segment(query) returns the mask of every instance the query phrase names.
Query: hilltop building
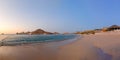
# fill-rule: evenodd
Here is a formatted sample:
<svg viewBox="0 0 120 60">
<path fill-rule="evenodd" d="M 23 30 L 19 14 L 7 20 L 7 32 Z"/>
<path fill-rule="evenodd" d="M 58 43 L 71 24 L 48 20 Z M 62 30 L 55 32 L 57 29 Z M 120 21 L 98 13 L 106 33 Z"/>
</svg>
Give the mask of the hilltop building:
<svg viewBox="0 0 120 60">
<path fill-rule="evenodd" d="M 116 25 L 113 25 L 109 27 L 108 30 L 109 31 L 120 30 L 120 26 Z"/>
</svg>

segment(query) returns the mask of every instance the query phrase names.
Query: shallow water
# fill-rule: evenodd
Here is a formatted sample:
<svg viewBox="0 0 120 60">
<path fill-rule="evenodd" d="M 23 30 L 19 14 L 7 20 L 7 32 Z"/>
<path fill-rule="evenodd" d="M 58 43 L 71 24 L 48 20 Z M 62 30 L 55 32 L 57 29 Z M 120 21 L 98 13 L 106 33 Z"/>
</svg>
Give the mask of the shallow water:
<svg viewBox="0 0 120 60">
<path fill-rule="evenodd" d="M 9 45 L 7 46 L 12 45 L 17 45 L 24 44 L 37 43 L 46 42 L 59 41 L 72 39 L 76 37 L 77 35 L 72 34 L 68 35 L 64 35 L 60 34 L 62 35 L 58 34 L 60 35 L 0 35 L 0 45 L 3 46 Z"/>
</svg>

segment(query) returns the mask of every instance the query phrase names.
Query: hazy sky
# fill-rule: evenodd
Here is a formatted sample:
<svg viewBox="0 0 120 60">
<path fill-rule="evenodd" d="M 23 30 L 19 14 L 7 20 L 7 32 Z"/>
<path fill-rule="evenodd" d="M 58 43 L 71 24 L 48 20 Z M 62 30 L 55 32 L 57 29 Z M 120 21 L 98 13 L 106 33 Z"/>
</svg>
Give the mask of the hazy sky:
<svg viewBox="0 0 120 60">
<path fill-rule="evenodd" d="M 9 33 L 14 33 L 18 31 L 18 32 L 25 31 L 30 31 L 34 30 L 38 28 L 44 29 L 44 30 L 52 32 L 54 31 L 61 32 L 72 32 L 84 30 L 89 29 L 99 28 L 109 26 L 115 24 L 120 25 L 120 0 L 0 0 L 0 32 Z"/>
</svg>

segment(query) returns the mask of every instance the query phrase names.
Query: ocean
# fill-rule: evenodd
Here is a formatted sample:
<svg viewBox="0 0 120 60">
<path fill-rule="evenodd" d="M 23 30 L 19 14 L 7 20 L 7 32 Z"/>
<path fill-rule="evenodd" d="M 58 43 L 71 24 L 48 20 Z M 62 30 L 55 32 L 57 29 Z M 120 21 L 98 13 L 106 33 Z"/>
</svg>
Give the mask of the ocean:
<svg viewBox="0 0 120 60">
<path fill-rule="evenodd" d="M 64 34 L 59 34 L 57 35 L 0 35 L 0 46 L 12 46 L 17 45 L 26 44 L 39 43 L 48 42 L 61 41 L 66 40 L 73 39 L 77 37 L 78 36 L 74 34 L 70 34 L 62 35 Z M 3 37 L 4 37 L 4 38 L 3 39 Z"/>
</svg>

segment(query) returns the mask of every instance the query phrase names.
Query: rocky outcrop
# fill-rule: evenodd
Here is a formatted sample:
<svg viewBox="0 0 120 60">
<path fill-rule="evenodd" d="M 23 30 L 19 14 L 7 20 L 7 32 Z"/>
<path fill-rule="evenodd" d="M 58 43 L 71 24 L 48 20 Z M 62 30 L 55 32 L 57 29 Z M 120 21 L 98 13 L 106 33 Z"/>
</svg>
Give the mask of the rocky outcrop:
<svg viewBox="0 0 120 60">
<path fill-rule="evenodd" d="M 45 31 L 41 29 L 38 29 L 30 33 L 33 34 L 44 34 L 45 32 Z"/>
<path fill-rule="evenodd" d="M 47 32 L 41 29 L 38 29 L 30 33 L 33 35 L 34 34 L 54 34 L 50 32 Z"/>
<path fill-rule="evenodd" d="M 21 34 L 29 34 L 33 35 L 46 34 L 53 34 L 55 33 L 48 32 L 41 29 L 37 29 L 37 30 L 30 32 L 25 32 L 17 33 L 15 33 L 20 35 Z"/>
<path fill-rule="evenodd" d="M 18 33 L 18 32 L 15 34 L 20 35 L 26 35 L 31 33 L 29 32 L 30 33 L 24 32 L 22 32 Z"/>
</svg>

